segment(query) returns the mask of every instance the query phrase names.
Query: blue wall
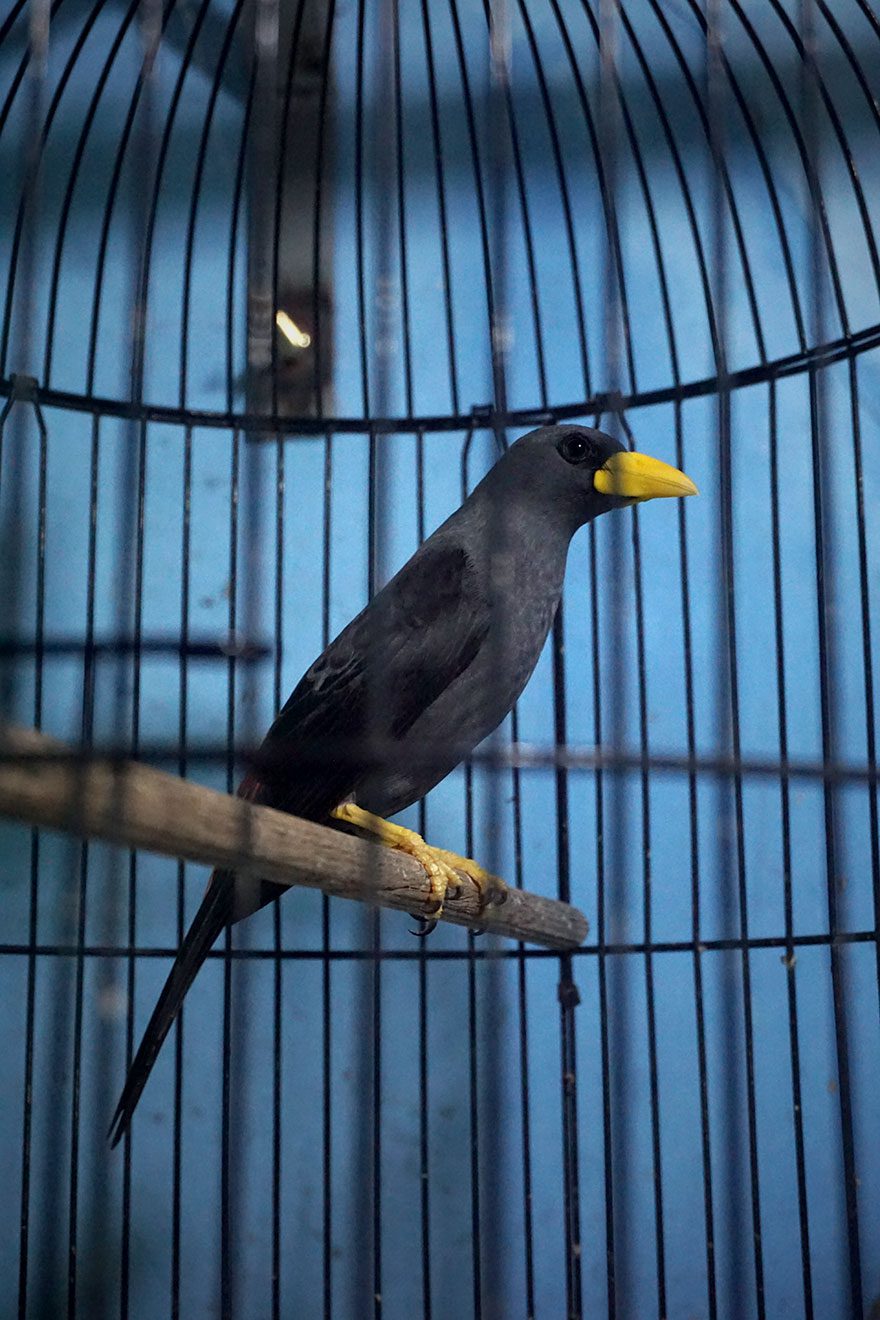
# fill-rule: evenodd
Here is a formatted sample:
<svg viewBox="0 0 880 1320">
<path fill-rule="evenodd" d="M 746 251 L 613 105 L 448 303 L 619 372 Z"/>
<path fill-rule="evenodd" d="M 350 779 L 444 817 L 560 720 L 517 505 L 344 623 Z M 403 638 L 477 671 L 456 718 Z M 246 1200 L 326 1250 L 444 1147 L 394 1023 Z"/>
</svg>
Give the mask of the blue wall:
<svg viewBox="0 0 880 1320">
<path fill-rule="evenodd" d="M 742 934 L 774 941 L 744 957 L 738 948 L 701 954 L 719 1316 L 755 1316 L 744 1004 L 749 1012 L 764 1288 L 768 1317 L 804 1314 L 791 1075 L 781 782 L 747 775 L 742 790 L 742 871 L 728 795 L 707 772 L 697 782 L 696 835 L 682 772 L 569 773 L 572 896 L 591 921 L 587 952 L 575 964 L 584 1314 L 608 1307 L 605 1115 L 617 1174 L 614 1179 L 618 1315 L 657 1315 L 648 966 L 643 953 L 595 954 L 603 934 L 609 943 L 677 944 L 651 959 L 668 1317 L 707 1316 L 705 1197 L 693 954 L 695 892 L 700 939 L 718 942 Z M 226 636 L 232 607 L 277 662 L 255 668 L 253 728 L 368 596 L 369 437 L 365 432 L 287 440 L 257 448 L 219 428 L 130 423 L 47 407 L 45 628 L 47 637 L 85 637 L 93 470 L 96 490 L 94 629 L 98 638 L 129 630 L 136 619 L 130 557 L 143 547 L 139 624 L 144 636 Z M 109 1152 L 104 1135 L 123 1077 L 131 924 L 137 946 L 170 950 L 178 941 L 178 894 L 187 920 L 200 900 L 206 869 L 3 825 L 0 1223 L 20 1219 L 32 858 L 37 879 L 29 1295 L 32 1315 L 63 1314 L 67 1288 L 72 1103 L 78 1096 L 78 1313 L 115 1315 L 122 1271 L 122 1151 Z M 467 1314 L 472 1301 L 469 1012 L 475 1014 L 485 1315 L 524 1316 L 523 1062 L 529 1080 L 535 1316 L 564 1312 L 558 961 L 432 961 L 427 970 L 431 1283 L 435 1316 Z M 720 604 L 718 410 L 712 397 L 632 408 L 627 415 L 638 448 L 683 465 L 701 489 L 683 510 L 670 501 L 613 516 L 573 543 L 564 600 L 568 740 L 576 748 L 596 743 L 596 694 L 626 747 L 686 755 L 686 665 L 690 656 L 696 753 L 712 757 L 719 745 Z M 322 899 L 292 891 L 280 906 L 282 1315 L 320 1310 L 323 1268 L 323 991 L 329 985 L 334 1316 L 366 1315 L 372 1296 L 369 1183 L 372 965 L 355 957 L 323 962 Z M 731 395 L 734 596 L 739 732 L 744 757 L 774 760 L 780 754 L 770 444 L 775 444 L 788 753 L 822 760 L 809 381 L 805 373 Z M 231 976 L 234 1212 L 230 1264 L 236 1315 L 269 1315 L 272 1271 L 273 962 L 211 959 L 188 997 L 182 1034 L 180 1304 L 183 1315 L 215 1314 L 220 1273 L 223 978 Z M 510 184 L 508 396 L 512 407 L 583 399 L 607 383 L 605 239 L 595 162 L 564 48 L 549 17 L 537 15 L 575 216 L 573 264 L 547 120 L 522 18 L 514 17 L 515 103 L 539 293 L 546 377 L 542 401 L 525 249 L 523 209 Z M 210 83 L 196 68 L 187 73 L 166 161 L 154 235 L 143 394 L 151 403 L 227 407 L 223 328 L 232 295 L 235 372 L 243 370 L 243 226 L 229 286 L 230 201 L 241 131 L 241 101 L 222 90 L 214 108 L 186 285 L 185 237 Z M 646 194 L 658 219 L 681 380 L 716 371 L 700 282 L 699 257 L 712 261 L 714 170 L 680 71 L 650 11 L 635 12 L 692 186 L 694 227 L 633 47 L 621 37 L 619 59 L 647 178 L 621 137 L 617 199 L 636 389 L 668 385 L 673 369 Z M 142 234 L 135 150 L 125 156 L 108 243 L 93 374 L 87 331 L 119 122 L 129 104 L 140 59 L 133 27 L 123 42 L 88 142 L 63 246 L 50 382 L 55 388 L 124 398 L 129 389 L 132 255 Z M 863 763 L 867 753 L 862 587 L 875 620 L 880 610 L 880 412 L 875 351 L 856 360 L 858 396 L 845 361 L 823 371 L 820 417 L 833 552 L 836 753 Z M 422 1305 L 419 1128 L 419 965 L 410 956 L 381 967 L 382 1314 L 417 1315 Z M 850 1316 L 840 1108 L 828 944 L 800 946 L 795 957 L 798 1038 L 814 1314 Z M 426 53 L 420 15 L 408 9 L 400 33 L 406 110 L 403 138 L 414 414 L 451 411 L 438 206 L 426 138 Z M 732 109 L 725 148 L 743 251 L 724 210 L 729 367 L 733 370 L 799 351 L 794 298 L 745 121 Z M 475 183 L 449 14 L 431 5 L 446 158 L 456 389 L 461 412 L 490 398 L 486 298 Z M 169 1040 L 139 1108 L 131 1147 L 130 1314 L 161 1316 L 172 1288 L 175 1049 Z M 334 414 L 363 416 L 354 149 L 356 12 L 340 11 L 334 36 L 338 100 L 331 245 L 335 322 Z M 843 945 L 865 1303 L 880 1292 L 880 1108 L 877 949 L 871 940 Z M 75 136 L 122 11 L 98 19 L 80 56 L 45 147 L 35 245 L 34 300 L 28 327 L 15 315 L 5 371 L 29 369 L 42 378 L 53 258 Z M 390 571 L 417 547 L 419 445 L 424 466 L 423 528 L 430 531 L 492 460 L 478 431 L 464 465 L 466 432 L 383 437 L 384 567 Z M 135 692 L 142 744 L 225 741 L 230 667 L 144 655 Z M 33 636 L 38 544 L 38 432 L 26 404 L 17 404 L 4 433 L 0 517 L 22 558 L 7 555 L 3 625 Z M 476 855 L 516 878 L 512 776 L 477 768 L 469 819 L 464 770 L 454 773 L 427 802 L 427 835 L 464 850 L 471 830 Z M 787 127 L 741 27 L 730 26 L 727 55 L 742 70 L 777 183 L 809 340 L 810 204 Z M 876 322 L 877 295 L 850 176 L 823 119 L 829 228 L 850 330 Z M 792 779 L 789 799 L 792 929 L 797 936 L 829 931 L 822 785 Z M 840 930 L 872 931 L 877 859 L 871 855 L 869 789 L 856 782 L 837 793 L 840 851 L 836 876 Z M 364 228 L 371 395 L 405 410 L 396 240 L 392 245 L 392 353 L 376 376 L 381 206 L 368 187 Z M 522 884 L 538 893 L 558 892 L 555 776 L 549 768 L 521 773 Z M 47 658 L 39 719 L 56 736 L 79 738 L 84 696 L 81 658 Z M 94 737 L 125 744 L 136 700 L 130 664 L 104 659 L 95 682 Z M 835 90 L 871 215 L 877 206 L 876 127 L 838 69 Z M 519 740 L 553 743 L 553 658 L 548 648 L 519 706 Z M 477 7 L 462 19 L 486 170 L 485 23 Z M 330 945 L 335 952 L 370 948 L 371 921 L 357 906 L 329 907 Z M 168 956 L 143 957 L 134 966 L 135 1037 L 167 972 Z M 563 5 L 596 115 L 597 51 L 581 12 Z M 239 547 L 257 547 L 250 573 L 230 588 L 235 463 L 244 477 Z M 35 722 L 34 664 L 15 662 L 12 717 Z M 167 48 L 156 70 L 153 113 L 166 123 L 180 56 Z M 265 910 L 234 935 L 235 948 L 272 951 L 276 916 Z M 24 113 L 11 117 L 0 141 L 4 174 L 20 179 Z M 685 11 L 670 19 L 696 77 L 701 67 L 701 31 Z M 9 270 L 18 188 L 0 195 L 0 269 Z M 867 578 L 861 578 L 853 442 L 859 421 Z M 773 57 L 789 71 L 790 48 L 762 6 L 751 6 Z M 19 1241 L 0 1234 L 0 1294 L 14 1295 Z M 406 918 L 384 914 L 383 947 L 415 953 Z M 61 28 L 50 49 L 48 89 L 64 68 L 77 28 Z M 833 288 L 824 282 L 824 338 L 843 334 Z M 646 724 L 640 718 L 636 599 L 641 592 Z M 587 328 L 590 378 L 584 379 L 574 287 L 579 283 Z M 440 927 L 430 950 L 464 954 L 462 930 Z M 223 787 L 224 767 L 192 759 L 186 773 Z M 742 250 L 752 271 L 763 349 L 742 280 Z M 602 994 L 606 994 L 610 1070 L 603 1084 Z M 189 289 L 185 370 L 181 368 L 182 288 Z M 142 528 L 137 530 L 137 461 L 144 462 Z M 867 40 L 857 15 L 847 15 L 853 41 Z"/>
</svg>

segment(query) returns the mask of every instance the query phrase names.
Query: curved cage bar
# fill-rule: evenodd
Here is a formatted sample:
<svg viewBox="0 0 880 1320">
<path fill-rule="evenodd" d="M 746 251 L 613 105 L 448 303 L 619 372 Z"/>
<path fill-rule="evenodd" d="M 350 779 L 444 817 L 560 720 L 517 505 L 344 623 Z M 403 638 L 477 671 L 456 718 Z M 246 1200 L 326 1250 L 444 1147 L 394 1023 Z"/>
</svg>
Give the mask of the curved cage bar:
<svg viewBox="0 0 880 1320">
<path fill-rule="evenodd" d="M 798 25 L 783 7 L 723 6 L 718 94 L 725 104 L 723 131 L 713 133 L 705 59 L 706 17 L 695 2 L 670 15 L 662 5 L 620 6 L 610 86 L 615 123 L 613 204 L 601 147 L 600 16 L 586 5 L 508 6 L 509 80 L 493 109 L 487 13 L 417 7 L 388 17 L 389 69 L 376 56 L 379 19 L 305 3 L 284 9 L 272 64 L 276 94 L 266 137 L 253 107 L 257 58 L 245 6 L 164 6 L 147 48 L 135 6 L 58 4 L 36 121 L 29 121 L 33 71 L 25 7 L 14 7 L 4 25 L 0 151 L 4 151 L 4 284 L 0 376 L 27 369 L 63 405 L 229 427 L 265 416 L 267 429 L 371 424 L 377 371 L 384 373 L 388 428 L 464 420 L 494 403 L 480 367 L 461 346 L 472 336 L 504 345 L 510 417 L 587 414 L 617 391 L 632 405 L 705 390 L 721 376 L 767 380 L 825 344 L 873 341 L 880 325 L 873 175 L 879 109 L 871 80 L 871 9 L 817 5 L 811 41 L 815 107 L 799 82 L 806 55 Z M 604 338 L 604 254 L 610 254 L 620 297 L 622 373 L 610 381 Z M 40 212 L 26 363 L 21 362 L 23 235 L 33 207 Z M 249 363 L 244 326 L 248 261 L 262 267 L 269 309 L 251 310 L 249 333 L 263 335 L 265 363 Z M 267 204 L 262 233 L 249 235 L 245 168 L 259 144 Z M 719 238 L 727 245 L 731 335 L 722 348 L 711 265 Z M 135 302 L 141 361 L 129 380 L 119 320 L 122 289 Z M 503 234 L 492 231 L 491 176 L 496 156 L 512 166 Z M 821 346 L 810 323 L 814 276 L 821 281 L 828 314 Z M 90 294 L 74 336 L 59 311 L 84 287 Z M 247 370 L 274 382 L 247 406 Z M 507 306 L 497 307 L 497 270 L 510 271 Z M 292 336 L 268 322 L 279 311 L 295 326 Z M 139 154 L 146 119 L 153 147 L 147 161 Z M 817 220 L 816 267 L 810 262 L 811 215 Z M 142 231 L 131 230 L 134 188 Z M 387 286 L 375 292 L 379 259 Z M 355 328 L 361 356 L 347 352 Z"/>
</svg>

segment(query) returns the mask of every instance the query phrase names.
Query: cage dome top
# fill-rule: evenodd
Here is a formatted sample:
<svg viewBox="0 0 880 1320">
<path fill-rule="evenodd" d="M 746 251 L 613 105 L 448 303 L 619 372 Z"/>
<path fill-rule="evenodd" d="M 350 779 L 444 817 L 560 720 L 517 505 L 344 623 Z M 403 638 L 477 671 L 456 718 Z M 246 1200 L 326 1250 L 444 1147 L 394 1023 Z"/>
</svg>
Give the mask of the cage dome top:
<svg viewBox="0 0 880 1320">
<path fill-rule="evenodd" d="M 880 270 L 875 233 L 880 116 L 862 50 L 877 25 L 866 5 L 852 5 L 844 18 L 820 2 L 799 27 L 782 4 L 709 6 L 712 30 L 697 0 L 673 7 L 651 0 L 617 8 L 603 30 L 596 5 L 505 5 L 335 6 L 326 0 L 124 4 L 119 0 L 58 0 L 52 7 L 16 0 L 0 28 L 0 159 L 7 184 L 0 199 L 0 389 L 16 371 L 35 376 L 45 399 L 92 411 L 205 424 L 281 426 L 286 430 L 460 428 L 499 413 L 513 423 L 600 412 L 610 394 L 643 405 L 715 392 L 722 377 L 735 384 L 770 378 L 878 341 Z"/>
</svg>

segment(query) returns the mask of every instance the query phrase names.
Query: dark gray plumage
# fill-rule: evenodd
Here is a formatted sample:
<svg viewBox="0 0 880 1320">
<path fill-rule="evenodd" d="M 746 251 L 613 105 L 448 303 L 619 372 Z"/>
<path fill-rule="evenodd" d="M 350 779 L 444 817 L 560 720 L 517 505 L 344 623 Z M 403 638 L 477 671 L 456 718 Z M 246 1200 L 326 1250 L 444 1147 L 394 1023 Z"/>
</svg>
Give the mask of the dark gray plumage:
<svg viewBox="0 0 880 1320">
<path fill-rule="evenodd" d="M 379 816 L 391 816 L 422 797 L 498 726 L 518 699 L 540 656 L 559 603 L 569 542 L 578 528 L 601 513 L 634 499 L 693 493 L 695 488 L 682 474 L 642 455 L 629 455 L 617 441 L 599 431 L 577 426 L 539 428 L 516 442 L 457 511 L 428 540 L 309 668 L 276 718 L 263 743 L 258 767 L 243 779 L 241 797 L 323 822 L 340 803 L 351 801 Z M 245 917 L 284 892 L 281 887 L 217 871 L 176 960 L 129 1073 L 111 1128 L 114 1145 L 125 1131 L 156 1056 L 199 966 L 224 926 Z M 381 765 L 358 764 L 356 757 L 334 756 L 316 765 L 314 749 L 348 740 L 363 745 L 371 736 L 394 749 Z"/>
</svg>

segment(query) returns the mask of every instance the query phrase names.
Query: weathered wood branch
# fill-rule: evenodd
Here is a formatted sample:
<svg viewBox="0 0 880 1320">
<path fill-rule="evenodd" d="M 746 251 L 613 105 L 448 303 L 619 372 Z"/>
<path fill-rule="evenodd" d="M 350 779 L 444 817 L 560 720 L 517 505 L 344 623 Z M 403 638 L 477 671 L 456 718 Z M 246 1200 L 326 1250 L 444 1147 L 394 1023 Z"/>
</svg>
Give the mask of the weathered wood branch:
<svg viewBox="0 0 880 1320">
<path fill-rule="evenodd" d="M 318 888 L 327 894 L 405 911 L 416 917 L 431 916 L 430 888 L 423 867 L 410 856 L 359 838 L 227 795 L 132 761 L 117 763 L 75 756 L 74 750 L 36 731 L 5 726 L 0 731 L 0 813 L 35 826 L 60 829 L 82 836 L 215 866 L 247 871 L 281 884 Z M 516 889 L 509 889 L 504 903 L 480 909 L 479 892 L 471 880 L 462 874 L 459 896 L 447 900 L 442 920 L 561 950 L 575 948 L 583 942 L 588 928 L 584 914 L 568 904 Z"/>
</svg>

